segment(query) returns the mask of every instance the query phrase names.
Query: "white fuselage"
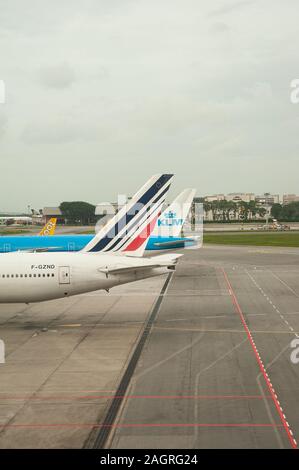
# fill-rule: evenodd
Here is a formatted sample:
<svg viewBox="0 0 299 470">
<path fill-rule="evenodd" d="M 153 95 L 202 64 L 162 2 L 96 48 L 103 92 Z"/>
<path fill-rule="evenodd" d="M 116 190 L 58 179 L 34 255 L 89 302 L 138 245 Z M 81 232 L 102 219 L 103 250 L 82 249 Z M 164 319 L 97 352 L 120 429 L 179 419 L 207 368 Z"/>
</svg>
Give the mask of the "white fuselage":
<svg viewBox="0 0 299 470">
<path fill-rule="evenodd" d="M 130 258 L 115 254 L 114 255 L 85 253 L 25 253 L 16 252 L 1 255 L 0 264 L 0 303 L 23 303 L 36 302 L 65 297 L 101 289 L 107 290 L 114 286 L 166 273 L 167 267 L 148 269 L 143 270 L 142 267 L 147 265 L 147 261 L 141 258 Z M 101 272 L 106 269 L 117 269 L 128 266 L 131 270 L 116 274 Z M 132 270 L 135 266 L 139 270 Z"/>
</svg>

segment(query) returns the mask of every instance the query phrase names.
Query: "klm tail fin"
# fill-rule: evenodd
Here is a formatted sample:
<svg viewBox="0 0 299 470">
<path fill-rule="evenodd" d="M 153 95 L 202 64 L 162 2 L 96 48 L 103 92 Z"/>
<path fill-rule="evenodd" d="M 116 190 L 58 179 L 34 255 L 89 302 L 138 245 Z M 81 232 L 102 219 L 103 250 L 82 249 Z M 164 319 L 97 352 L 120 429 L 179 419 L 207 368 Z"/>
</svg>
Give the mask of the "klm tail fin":
<svg viewBox="0 0 299 470">
<path fill-rule="evenodd" d="M 161 214 L 155 227 L 152 234 L 155 236 L 164 237 L 179 237 L 187 216 L 190 210 L 196 191 L 196 189 L 184 189 L 168 208 Z"/>
<path fill-rule="evenodd" d="M 58 218 L 51 218 L 45 225 L 41 231 L 40 231 L 39 235 L 42 236 L 54 235 L 56 227 L 57 219 Z"/>
<path fill-rule="evenodd" d="M 147 241 L 155 226 L 163 205 L 173 177 L 173 174 L 159 174 L 150 178 L 147 182 L 119 212 L 111 219 L 108 222 L 84 248 L 82 252 L 99 252 L 104 253 L 121 252 L 124 254 L 132 256 L 142 256 L 144 252 Z"/>
</svg>

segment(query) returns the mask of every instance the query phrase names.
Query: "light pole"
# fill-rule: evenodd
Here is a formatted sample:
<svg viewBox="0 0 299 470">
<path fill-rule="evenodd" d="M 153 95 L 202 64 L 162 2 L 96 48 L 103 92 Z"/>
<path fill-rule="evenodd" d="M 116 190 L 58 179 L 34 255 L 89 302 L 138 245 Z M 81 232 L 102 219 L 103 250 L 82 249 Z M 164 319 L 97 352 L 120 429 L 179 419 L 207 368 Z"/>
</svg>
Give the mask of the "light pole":
<svg viewBox="0 0 299 470">
<path fill-rule="evenodd" d="M 28 214 L 30 218 L 30 216 L 31 206 L 30 204 L 27 206 L 28 210 Z M 27 225 L 29 225 L 29 219 L 27 222 Z"/>
</svg>

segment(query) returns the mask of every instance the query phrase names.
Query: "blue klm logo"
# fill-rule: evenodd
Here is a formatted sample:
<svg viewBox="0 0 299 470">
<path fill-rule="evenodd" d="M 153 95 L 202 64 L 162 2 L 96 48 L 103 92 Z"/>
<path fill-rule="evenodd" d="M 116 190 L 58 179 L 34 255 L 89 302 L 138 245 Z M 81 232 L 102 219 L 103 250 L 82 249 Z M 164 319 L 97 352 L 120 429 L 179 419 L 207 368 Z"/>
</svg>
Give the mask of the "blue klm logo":
<svg viewBox="0 0 299 470">
<path fill-rule="evenodd" d="M 175 213 L 171 211 L 169 211 L 168 214 L 165 214 L 165 217 L 171 219 L 175 218 L 176 217 L 176 213 Z"/>
<path fill-rule="evenodd" d="M 183 225 L 183 219 L 176 219 L 176 213 L 169 211 L 169 212 L 165 214 L 165 218 L 161 219 L 158 220 L 158 226 L 179 226 Z"/>
</svg>

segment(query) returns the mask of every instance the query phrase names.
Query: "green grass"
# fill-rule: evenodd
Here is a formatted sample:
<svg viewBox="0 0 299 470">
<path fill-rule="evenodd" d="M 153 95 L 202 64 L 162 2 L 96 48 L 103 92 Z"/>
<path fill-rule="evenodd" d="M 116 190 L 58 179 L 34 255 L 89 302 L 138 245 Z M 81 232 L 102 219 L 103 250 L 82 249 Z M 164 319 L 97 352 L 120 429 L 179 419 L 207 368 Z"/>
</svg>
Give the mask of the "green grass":
<svg viewBox="0 0 299 470">
<path fill-rule="evenodd" d="M 234 245 L 270 246 L 291 247 L 299 247 L 299 232 L 275 233 L 254 233 L 250 232 L 242 233 L 239 232 L 235 233 L 226 233 L 222 232 L 220 233 L 204 233 L 204 243 Z"/>
<path fill-rule="evenodd" d="M 17 235 L 22 234 L 26 234 L 31 232 L 29 230 L 15 229 L 4 229 L 0 228 L 0 236 Z"/>
<path fill-rule="evenodd" d="M 214 244 L 233 245 L 270 246 L 291 247 L 299 247 L 299 232 L 270 232 L 272 233 L 254 232 L 230 232 L 204 233 L 204 243 Z M 19 235 L 29 233 L 31 232 L 29 230 L 19 229 L 0 228 L 0 235 Z M 87 230 L 79 233 L 84 234 L 94 234 L 94 231 Z"/>
</svg>

